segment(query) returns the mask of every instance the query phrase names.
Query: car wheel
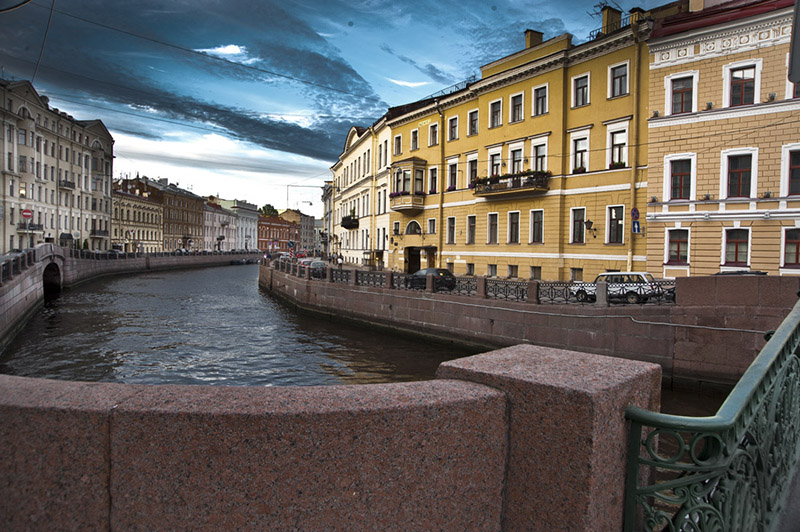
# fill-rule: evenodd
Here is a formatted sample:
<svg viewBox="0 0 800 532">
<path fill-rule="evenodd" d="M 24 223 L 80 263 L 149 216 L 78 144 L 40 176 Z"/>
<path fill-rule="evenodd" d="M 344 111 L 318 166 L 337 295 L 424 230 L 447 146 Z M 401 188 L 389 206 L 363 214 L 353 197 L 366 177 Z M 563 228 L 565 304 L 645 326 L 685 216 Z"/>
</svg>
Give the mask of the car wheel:
<svg viewBox="0 0 800 532">
<path fill-rule="evenodd" d="M 576 294 L 576 299 L 577 301 L 582 303 L 588 301 L 588 294 L 583 290 L 579 290 Z"/>
<path fill-rule="evenodd" d="M 630 304 L 636 304 L 640 302 L 640 297 L 638 293 L 634 292 L 631 291 L 626 294 L 626 302 Z"/>
</svg>

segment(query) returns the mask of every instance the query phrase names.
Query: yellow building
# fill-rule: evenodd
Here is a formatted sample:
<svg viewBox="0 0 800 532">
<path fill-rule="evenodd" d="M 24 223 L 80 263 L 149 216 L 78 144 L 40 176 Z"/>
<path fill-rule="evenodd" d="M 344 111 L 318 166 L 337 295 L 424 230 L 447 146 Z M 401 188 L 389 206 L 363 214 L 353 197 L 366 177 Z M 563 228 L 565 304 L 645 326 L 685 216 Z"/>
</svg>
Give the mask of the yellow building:
<svg viewBox="0 0 800 532">
<path fill-rule="evenodd" d="M 743 270 L 762 271 L 772 274 L 800 274 L 800 89 L 786 80 L 793 6 L 792 0 L 759 1 L 727 7 L 717 0 L 692 0 L 679 14 L 657 22 L 650 40 L 650 94 L 648 194 L 647 218 L 648 270 L 658 276 L 671 277 Z"/>
<path fill-rule="evenodd" d="M 644 43 L 652 24 L 640 9 L 623 18 L 618 10 L 604 8 L 602 32 L 584 44 L 574 45 L 568 33 L 542 42 L 541 32 L 525 31 L 526 49 L 483 66 L 481 79 L 436 98 L 417 103 L 404 113 L 389 113 L 391 162 L 390 209 L 392 226 L 387 266 L 397 271 L 412 272 L 423 266 L 447 267 L 459 275 L 469 274 L 514 278 L 592 280 L 597 273 L 612 270 L 644 270 L 646 263 L 644 234 L 636 232 L 636 213 L 647 209 L 647 124 L 648 52 Z"/>
</svg>

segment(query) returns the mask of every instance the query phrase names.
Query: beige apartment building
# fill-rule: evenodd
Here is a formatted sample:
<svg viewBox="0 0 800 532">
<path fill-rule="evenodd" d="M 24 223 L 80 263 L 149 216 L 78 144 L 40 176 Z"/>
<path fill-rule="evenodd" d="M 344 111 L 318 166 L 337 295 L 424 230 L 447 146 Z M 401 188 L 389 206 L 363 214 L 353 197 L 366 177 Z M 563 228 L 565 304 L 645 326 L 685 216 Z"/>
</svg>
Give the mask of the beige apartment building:
<svg viewBox="0 0 800 532">
<path fill-rule="evenodd" d="M 734 5 L 712 0 L 684 3 L 684 12 L 657 22 L 650 40 L 650 97 L 647 226 L 647 269 L 657 276 L 672 277 L 735 271 L 757 271 L 783 275 L 800 274 L 800 89 L 787 81 L 793 2 L 789 0 L 739 2 Z"/>
<path fill-rule="evenodd" d="M 112 247 L 123 252 L 140 252 L 147 253 L 163 251 L 163 206 L 154 198 L 150 197 L 150 192 L 136 188 L 129 188 L 121 182 L 117 182 L 112 193 L 113 210 L 112 225 Z"/>
<path fill-rule="evenodd" d="M 90 249 L 107 250 L 111 247 L 112 180 L 114 139 L 100 120 L 79 120 L 50 106 L 48 97 L 39 94 L 30 82 L 0 80 L 0 144 L 2 148 L 2 190 L 0 197 L 0 252 L 4 253 L 14 249 L 31 247 L 44 242 L 52 242 L 67 246 Z"/>
</svg>

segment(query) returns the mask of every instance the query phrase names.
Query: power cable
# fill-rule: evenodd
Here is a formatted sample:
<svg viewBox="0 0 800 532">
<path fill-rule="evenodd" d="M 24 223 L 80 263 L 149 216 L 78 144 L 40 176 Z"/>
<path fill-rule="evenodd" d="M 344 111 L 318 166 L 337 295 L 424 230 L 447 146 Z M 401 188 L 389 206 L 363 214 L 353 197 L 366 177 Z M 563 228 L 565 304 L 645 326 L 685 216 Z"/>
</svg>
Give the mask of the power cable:
<svg viewBox="0 0 800 532">
<path fill-rule="evenodd" d="M 53 13 L 55 4 L 55 0 L 52 0 L 51 4 L 51 8 L 49 13 L 48 20 L 43 38 L 42 43 L 37 61 L 31 78 L 31 84 L 35 83 L 35 80 L 43 55 L 53 16 Z"/>
<path fill-rule="evenodd" d="M 23 0 L 23 1 L 15 5 L 6 8 L 0 9 L 0 14 L 6 13 L 17 9 L 31 2 L 33 0 Z"/>
</svg>

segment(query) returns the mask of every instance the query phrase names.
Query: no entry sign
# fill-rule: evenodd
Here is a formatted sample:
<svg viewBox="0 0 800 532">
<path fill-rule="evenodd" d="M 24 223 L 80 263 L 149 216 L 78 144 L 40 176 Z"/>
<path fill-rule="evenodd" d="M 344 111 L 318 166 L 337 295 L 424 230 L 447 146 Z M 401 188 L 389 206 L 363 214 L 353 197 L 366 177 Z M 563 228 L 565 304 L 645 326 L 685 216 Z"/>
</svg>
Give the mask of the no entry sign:
<svg viewBox="0 0 800 532">
<path fill-rule="evenodd" d="M 21 212 L 21 216 L 26 219 L 31 219 L 33 216 L 33 211 L 29 209 L 23 209 Z"/>
</svg>

